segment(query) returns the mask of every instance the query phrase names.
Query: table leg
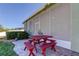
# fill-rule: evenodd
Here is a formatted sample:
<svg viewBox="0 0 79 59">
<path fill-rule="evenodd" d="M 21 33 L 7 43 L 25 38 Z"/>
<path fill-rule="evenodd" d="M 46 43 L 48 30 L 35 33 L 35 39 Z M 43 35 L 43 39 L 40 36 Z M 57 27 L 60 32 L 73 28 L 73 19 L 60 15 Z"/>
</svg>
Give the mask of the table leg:
<svg viewBox="0 0 79 59">
<path fill-rule="evenodd" d="M 45 48 L 43 49 L 42 50 L 42 55 L 46 56 L 46 48 Z"/>
<path fill-rule="evenodd" d="M 31 55 L 35 56 L 34 52 L 33 54 L 33 49 L 29 49 L 30 53 L 29 54 L 30 57 Z"/>
<path fill-rule="evenodd" d="M 37 54 L 37 49 L 35 45 L 35 50 Z"/>
<path fill-rule="evenodd" d="M 25 52 L 26 48 L 26 46 L 24 49 Z"/>
<path fill-rule="evenodd" d="M 34 45 L 36 53 L 37 53 L 36 43 L 34 43 Z"/>
<path fill-rule="evenodd" d="M 56 51 L 56 43 L 52 45 L 51 48 L 52 49 L 55 51 Z"/>
</svg>

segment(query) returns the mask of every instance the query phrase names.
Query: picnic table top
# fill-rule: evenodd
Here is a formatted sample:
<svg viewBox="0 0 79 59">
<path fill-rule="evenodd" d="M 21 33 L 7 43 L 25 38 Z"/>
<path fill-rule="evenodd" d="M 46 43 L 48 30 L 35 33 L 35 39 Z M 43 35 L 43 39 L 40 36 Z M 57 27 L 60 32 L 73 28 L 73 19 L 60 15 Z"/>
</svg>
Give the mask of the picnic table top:
<svg viewBox="0 0 79 59">
<path fill-rule="evenodd" d="M 32 38 L 33 39 L 39 40 L 42 39 L 53 38 L 53 36 L 47 35 L 33 35 Z"/>
</svg>

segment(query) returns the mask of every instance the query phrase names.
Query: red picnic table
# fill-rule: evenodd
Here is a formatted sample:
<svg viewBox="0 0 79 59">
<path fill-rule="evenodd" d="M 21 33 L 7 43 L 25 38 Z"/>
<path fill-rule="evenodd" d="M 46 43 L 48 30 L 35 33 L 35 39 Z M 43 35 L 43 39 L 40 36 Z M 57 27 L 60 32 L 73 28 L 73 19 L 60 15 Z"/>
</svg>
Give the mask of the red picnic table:
<svg viewBox="0 0 79 59">
<path fill-rule="evenodd" d="M 56 50 L 55 46 L 56 48 L 56 41 L 55 40 L 51 40 L 48 38 L 53 38 L 53 36 L 45 35 L 36 35 L 32 36 L 33 43 L 34 42 L 36 43 L 33 45 L 40 44 L 42 42 L 44 43 L 40 46 L 40 47 L 42 51 L 42 54 L 45 56 L 47 54 L 45 53 L 47 48 L 51 47 L 52 50 L 53 48 L 55 52 Z M 43 39 L 43 41 L 41 41 L 39 40 Z M 49 43 L 45 42 L 48 41 L 49 41 Z M 36 52 L 37 50 L 35 46 Z"/>
<path fill-rule="evenodd" d="M 43 43 L 44 44 L 40 45 L 41 50 L 43 55 L 45 56 L 47 54 L 45 53 L 47 48 L 51 47 L 52 50 L 53 48 L 55 52 L 56 50 L 55 46 L 56 48 L 56 41 L 54 40 L 50 40 L 47 38 L 52 38 L 52 36 L 46 35 L 34 35 L 33 37 L 32 35 L 32 40 L 28 40 L 30 41 L 24 43 L 25 45 L 25 50 L 27 48 L 28 49 L 30 53 L 29 52 L 29 56 L 32 55 L 34 56 L 35 54 L 33 52 L 34 48 L 35 49 L 37 53 L 36 43 L 37 44 Z M 40 40 L 43 39 L 43 41 Z M 49 43 L 46 42 L 49 41 Z M 33 43 L 33 44 L 32 45 L 32 43 Z"/>
</svg>

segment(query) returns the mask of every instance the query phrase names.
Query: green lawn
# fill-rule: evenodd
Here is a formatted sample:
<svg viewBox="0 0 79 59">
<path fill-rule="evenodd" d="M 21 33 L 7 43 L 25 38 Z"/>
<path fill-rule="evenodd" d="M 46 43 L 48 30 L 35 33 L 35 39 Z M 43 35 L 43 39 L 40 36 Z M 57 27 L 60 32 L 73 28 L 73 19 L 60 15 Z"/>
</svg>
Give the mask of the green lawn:
<svg viewBox="0 0 79 59">
<path fill-rule="evenodd" d="M 13 50 L 14 44 L 13 44 L 10 42 L 0 42 L 0 56 L 17 56 L 17 55 Z"/>
</svg>

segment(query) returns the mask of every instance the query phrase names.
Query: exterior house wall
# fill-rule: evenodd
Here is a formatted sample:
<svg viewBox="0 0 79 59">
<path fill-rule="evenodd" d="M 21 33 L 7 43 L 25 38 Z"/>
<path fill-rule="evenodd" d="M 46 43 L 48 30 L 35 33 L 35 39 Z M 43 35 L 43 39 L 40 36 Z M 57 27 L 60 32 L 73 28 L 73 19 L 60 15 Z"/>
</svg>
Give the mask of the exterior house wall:
<svg viewBox="0 0 79 59">
<path fill-rule="evenodd" d="M 24 31 L 28 31 L 28 26 L 29 28 L 28 24 L 29 26 L 29 21 L 28 21 L 24 23 Z"/>
<path fill-rule="evenodd" d="M 25 22 L 24 25 L 24 31 L 27 31 L 27 22 Z"/>
<path fill-rule="evenodd" d="M 33 32 L 35 32 L 35 23 L 39 21 L 40 23 L 40 30 L 45 34 L 53 35 L 58 41 L 57 41 L 59 46 L 63 46 L 62 47 L 70 49 L 71 47 L 71 42 L 70 44 L 71 38 L 71 21 L 70 17 L 71 19 L 70 14 L 70 4 L 56 4 L 56 6 L 54 7 L 52 6 L 46 10 L 37 15 L 38 16 L 33 17 L 33 20 L 28 20 L 30 21 L 32 21 L 33 24 L 32 25 L 33 28 L 29 28 L 32 29 Z M 28 21 L 26 22 L 28 25 Z"/>
<path fill-rule="evenodd" d="M 51 31 L 52 33 L 51 34 L 57 38 L 63 40 L 67 41 L 71 41 L 71 14 L 70 16 L 71 12 L 71 8 L 70 4 L 65 4 L 67 3 L 63 4 L 58 4 L 58 6 L 53 9 L 53 7 L 51 7 L 51 12 L 50 10 L 51 16 L 50 14 L 51 20 Z"/>
<path fill-rule="evenodd" d="M 72 43 L 71 47 L 73 51 L 79 52 L 79 4 L 78 3 L 74 4 L 76 3 L 72 4 L 72 38 L 71 43 Z"/>
<path fill-rule="evenodd" d="M 49 10 L 47 10 L 43 12 L 40 14 L 40 28 L 44 35 L 45 34 L 50 34 L 49 27 Z"/>
</svg>

